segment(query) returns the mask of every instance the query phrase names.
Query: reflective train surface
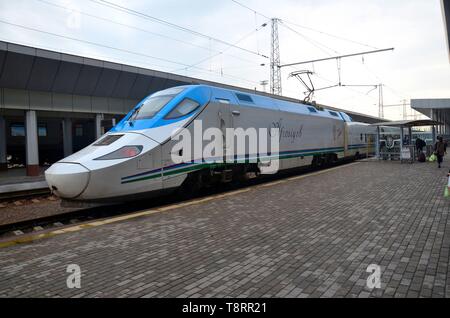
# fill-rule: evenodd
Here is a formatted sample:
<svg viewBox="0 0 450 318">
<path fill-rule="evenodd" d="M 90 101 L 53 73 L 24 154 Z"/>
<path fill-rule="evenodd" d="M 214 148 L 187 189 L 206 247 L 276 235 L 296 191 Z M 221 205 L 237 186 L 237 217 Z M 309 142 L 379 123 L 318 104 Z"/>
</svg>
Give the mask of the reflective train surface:
<svg viewBox="0 0 450 318">
<path fill-rule="evenodd" d="M 325 109 L 308 104 L 296 103 L 261 95 L 203 85 L 189 85 L 175 87 L 154 93 L 140 102 L 111 130 L 89 146 L 53 164 L 45 173 L 46 179 L 53 193 L 65 200 L 92 202 L 121 202 L 140 197 L 150 197 L 179 188 L 194 192 L 200 187 L 257 177 L 270 160 L 278 160 L 278 171 L 309 165 L 323 165 L 345 158 L 356 158 L 374 153 L 376 127 L 353 121 L 346 113 Z M 187 130 L 194 135 L 198 129 L 205 133 L 209 127 L 226 133 L 227 129 L 234 128 L 250 129 L 277 128 L 279 148 L 276 152 L 268 152 L 264 162 L 252 149 L 251 145 L 246 145 L 243 153 L 221 164 L 212 161 L 200 152 L 200 156 L 180 163 L 174 160 L 174 152 L 182 156 L 182 150 L 177 149 L 182 131 Z M 228 153 L 230 145 L 227 141 L 222 141 L 224 153 Z M 211 140 L 201 140 L 201 146 L 205 147 Z M 252 157 L 257 160 L 239 160 Z"/>
</svg>

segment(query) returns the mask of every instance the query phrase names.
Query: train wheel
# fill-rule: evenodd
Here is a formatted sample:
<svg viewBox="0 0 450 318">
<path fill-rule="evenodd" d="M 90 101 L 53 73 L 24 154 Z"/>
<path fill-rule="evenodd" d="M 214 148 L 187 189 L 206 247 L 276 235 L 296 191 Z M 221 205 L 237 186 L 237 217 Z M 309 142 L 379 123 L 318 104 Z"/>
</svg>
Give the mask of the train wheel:
<svg viewBox="0 0 450 318">
<path fill-rule="evenodd" d="M 316 168 L 320 165 L 320 161 L 318 160 L 320 160 L 318 156 L 314 155 L 313 158 L 312 163 L 311 161 L 311 166 L 312 168 Z"/>
<path fill-rule="evenodd" d="M 181 186 L 178 190 L 178 196 L 184 199 L 190 198 L 194 197 L 198 195 L 202 187 L 202 176 L 200 172 L 195 172 L 188 175 L 188 176 Z"/>
</svg>

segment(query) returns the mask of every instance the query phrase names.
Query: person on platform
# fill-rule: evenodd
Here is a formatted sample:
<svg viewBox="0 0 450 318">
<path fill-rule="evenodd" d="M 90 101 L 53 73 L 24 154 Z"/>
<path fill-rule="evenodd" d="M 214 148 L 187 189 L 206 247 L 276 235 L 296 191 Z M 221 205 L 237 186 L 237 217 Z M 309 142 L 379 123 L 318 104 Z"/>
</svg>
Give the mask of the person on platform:
<svg viewBox="0 0 450 318">
<path fill-rule="evenodd" d="M 444 144 L 442 136 L 438 136 L 438 141 L 436 142 L 434 151 L 437 157 L 438 167 L 439 168 L 441 168 L 441 164 L 443 160 L 443 157 L 445 153 L 445 144 Z"/>
<path fill-rule="evenodd" d="M 416 148 L 418 153 L 423 151 L 423 147 L 427 146 L 426 145 L 425 141 L 423 140 L 419 137 L 416 140 Z"/>
<path fill-rule="evenodd" d="M 426 142 L 422 139 L 418 137 L 417 138 L 415 142 L 417 155 L 417 160 L 420 162 L 424 162 L 426 161 L 426 157 L 424 153 L 423 154 L 423 149 L 426 145 Z"/>
</svg>

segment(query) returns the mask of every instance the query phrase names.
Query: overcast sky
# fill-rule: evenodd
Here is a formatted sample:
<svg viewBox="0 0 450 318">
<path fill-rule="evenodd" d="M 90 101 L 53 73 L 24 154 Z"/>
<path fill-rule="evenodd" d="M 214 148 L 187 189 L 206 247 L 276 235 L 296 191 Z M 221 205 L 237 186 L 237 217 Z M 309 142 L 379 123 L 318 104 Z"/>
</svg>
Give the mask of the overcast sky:
<svg viewBox="0 0 450 318">
<path fill-rule="evenodd" d="M 267 18 L 275 17 L 282 20 L 279 29 L 280 52 L 282 64 L 394 46 L 394 51 L 349 58 L 341 61 L 341 84 L 370 85 L 384 83 L 384 104 L 398 104 L 413 98 L 450 98 L 450 65 L 446 46 L 441 8 L 439 0 L 400 0 L 392 1 L 370 0 L 237 0 L 252 11 L 230 0 L 152 0 L 142 1 L 109 0 L 107 1 L 183 27 L 211 37 L 204 37 L 109 7 L 99 0 L 0 0 L 0 40 L 12 42 L 113 61 L 250 88 L 264 89 L 259 82 L 269 79 L 269 60 L 263 56 L 270 56 L 270 22 Z M 320 91 L 315 94 L 315 100 L 320 103 L 373 115 L 378 115 L 378 90 L 371 87 L 338 87 Z M 311 77 L 316 88 L 334 85 L 338 82 L 337 62 L 334 60 L 282 69 L 283 95 L 302 98 L 305 90 L 295 78 L 288 78 L 290 72 L 297 70 L 309 70 L 316 73 Z M 403 106 L 385 108 L 385 118 L 402 119 Z M 235 44 L 241 48 L 227 46 L 216 39 Z"/>
</svg>

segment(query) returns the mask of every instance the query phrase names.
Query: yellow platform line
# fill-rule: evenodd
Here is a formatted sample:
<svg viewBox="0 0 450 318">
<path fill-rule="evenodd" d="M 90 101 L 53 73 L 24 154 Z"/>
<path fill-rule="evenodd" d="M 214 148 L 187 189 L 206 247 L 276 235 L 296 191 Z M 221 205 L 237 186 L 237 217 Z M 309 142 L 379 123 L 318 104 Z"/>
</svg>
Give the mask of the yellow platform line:
<svg viewBox="0 0 450 318">
<path fill-rule="evenodd" d="M 133 213 L 121 216 L 113 217 L 107 219 L 90 222 L 64 228 L 44 233 L 20 237 L 8 241 L 0 242 L 0 248 L 4 248 L 20 244 L 29 243 L 42 239 L 48 238 L 67 233 L 76 232 L 87 228 L 91 228 L 137 218 L 172 210 L 193 205 L 200 204 L 219 199 L 247 192 L 262 187 L 267 187 L 285 183 L 289 181 L 301 179 L 321 174 L 345 167 L 348 167 L 352 165 L 359 164 L 359 162 L 349 164 L 315 172 L 299 176 L 287 178 L 283 180 L 276 181 L 254 187 L 250 187 L 221 194 L 213 195 L 205 198 L 197 199 L 170 205 L 150 210 Z"/>
</svg>

